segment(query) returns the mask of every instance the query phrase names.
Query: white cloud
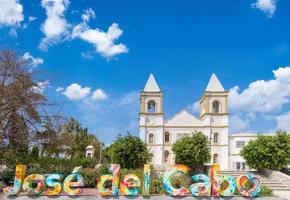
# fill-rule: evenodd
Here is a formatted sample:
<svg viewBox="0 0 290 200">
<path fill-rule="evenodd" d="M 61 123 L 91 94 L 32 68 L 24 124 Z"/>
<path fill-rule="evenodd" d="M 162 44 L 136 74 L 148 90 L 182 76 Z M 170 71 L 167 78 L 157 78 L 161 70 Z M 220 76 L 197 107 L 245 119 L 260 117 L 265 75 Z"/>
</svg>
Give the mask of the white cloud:
<svg viewBox="0 0 290 200">
<path fill-rule="evenodd" d="M 113 23 L 109 28 L 107 32 L 105 32 L 97 28 L 95 29 L 91 29 L 87 24 L 87 23 L 91 17 L 92 18 L 95 16 L 93 11 L 92 10 L 90 11 L 86 11 L 82 16 L 83 22 L 77 25 L 73 28 L 72 35 L 72 39 L 77 38 L 79 38 L 92 44 L 96 49 L 96 51 L 106 58 L 110 58 L 115 56 L 119 54 L 126 53 L 128 52 L 128 48 L 123 44 L 115 44 L 115 40 L 116 40 L 121 36 L 123 32 L 119 27 L 117 23 Z"/>
<path fill-rule="evenodd" d="M 20 3 L 19 0 L 0 0 L 0 27 L 3 26 L 16 27 L 20 26 L 21 23 L 24 19 L 23 11 L 23 7 Z"/>
<path fill-rule="evenodd" d="M 268 17 L 272 17 L 274 14 L 276 10 L 276 8 L 277 0 L 257 0 L 257 2 L 250 5 L 252 6 L 252 7 L 260 10 L 264 12 Z"/>
<path fill-rule="evenodd" d="M 36 20 L 37 18 L 38 17 L 30 16 L 29 17 L 29 22 L 32 22 Z"/>
<path fill-rule="evenodd" d="M 277 125 L 276 129 L 280 129 L 290 132 L 290 112 L 287 113 L 282 115 L 276 116 L 276 119 L 275 117 L 277 124 Z"/>
<path fill-rule="evenodd" d="M 249 126 L 250 120 L 248 119 L 243 119 L 238 115 L 230 115 L 229 120 L 229 129 L 230 133 L 235 133 L 239 132 L 246 131 Z"/>
<path fill-rule="evenodd" d="M 57 87 L 55 91 L 58 93 L 64 91 L 64 88 L 62 87 Z"/>
<path fill-rule="evenodd" d="M 91 88 L 87 87 L 83 87 L 82 89 L 81 85 L 77 84 L 78 83 L 74 83 L 72 84 L 66 88 L 64 92 L 61 94 L 64 94 L 68 99 L 73 100 L 80 100 L 86 98 L 90 93 Z"/>
<path fill-rule="evenodd" d="M 43 64 L 44 60 L 43 59 L 38 57 L 34 57 L 28 52 L 26 52 L 25 54 L 24 52 L 23 59 L 29 61 L 31 65 L 33 68 L 39 65 Z"/>
<path fill-rule="evenodd" d="M 61 42 L 67 38 L 65 37 L 69 34 L 69 30 L 70 25 L 65 18 L 64 14 L 67 9 L 69 4 L 69 0 L 42 0 L 41 3 L 42 7 L 46 10 L 46 13 L 47 17 L 45 21 L 41 26 L 41 30 L 45 35 L 40 44 L 39 47 L 44 50 L 47 50 L 48 47 L 58 43 Z"/>
<path fill-rule="evenodd" d="M 89 59 L 93 59 L 94 57 L 94 52 L 86 51 L 87 52 L 82 52 L 81 55 L 83 58 Z"/>
<path fill-rule="evenodd" d="M 273 71 L 274 75 L 274 79 L 268 80 L 258 80 L 249 84 L 248 88 L 242 91 L 236 86 L 230 89 L 229 96 L 229 106 L 231 111 L 252 112 L 268 113 L 270 112 L 277 111 L 281 110 L 282 106 L 289 102 L 290 94 L 290 67 L 281 67 L 278 69 Z"/>
<path fill-rule="evenodd" d="M 90 130 L 95 133 L 105 143 L 109 142 L 116 137 L 118 133 L 125 134 L 127 130 L 134 135 L 138 135 L 138 122 L 137 118 L 139 110 L 139 91 L 133 91 L 117 96 L 112 95 L 105 101 L 100 101 L 96 103 L 91 99 L 92 103 L 81 103 L 77 104 L 81 112 L 80 121 L 86 126 L 90 127 Z"/>
<path fill-rule="evenodd" d="M 200 103 L 201 102 L 197 101 L 195 102 L 191 105 L 190 105 L 186 108 L 191 112 L 196 114 L 200 112 Z"/>
<path fill-rule="evenodd" d="M 85 10 L 83 14 L 82 15 L 82 19 L 84 22 L 88 22 L 91 18 L 94 19 L 96 18 L 95 12 L 90 8 L 86 10 Z"/>
<path fill-rule="evenodd" d="M 108 98 L 107 94 L 101 89 L 96 89 L 98 90 L 94 91 L 91 98 L 94 100 L 104 100 Z"/>
<path fill-rule="evenodd" d="M 42 94 L 49 84 L 50 83 L 47 79 L 46 81 L 39 82 L 38 81 L 37 86 L 33 86 L 33 89 L 37 92 Z"/>
</svg>

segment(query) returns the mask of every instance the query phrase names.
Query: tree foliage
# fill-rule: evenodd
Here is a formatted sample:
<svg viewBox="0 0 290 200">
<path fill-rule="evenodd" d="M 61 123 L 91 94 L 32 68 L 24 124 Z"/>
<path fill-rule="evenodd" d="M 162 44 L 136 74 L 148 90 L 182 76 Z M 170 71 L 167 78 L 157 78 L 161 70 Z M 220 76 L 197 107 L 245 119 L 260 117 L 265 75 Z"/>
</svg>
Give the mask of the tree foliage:
<svg viewBox="0 0 290 200">
<path fill-rule="evenodd" d="M 194 168 L 205 164 L 209 162 L 211 157 L 210 153 L 210 149 L 209 142 L 205 135 L 203 133 L 199 132 L 200 133 L 193 134 L 189 137 L 185 137 L 173 144 L 173 148 L 172 149 L 175 155 L 175 162 L 179 164 L 184 164 Z"/>
<path fill-rule="evenodd" d="M 281 131 L 277 131 L 276 135 L 274 136 L 258 135 L 258 139 L 251 141 L 245 146 L 241 152 L 242 157 L 246 160 L 247 165 L 251 168 L 256 169 L 268 169 L 279 170 L 285 167 L 290 164 L 290 136 L 285 132 Z"/>
<path fill-rule="evenodd" d="M 64 155 L 69 158 L 80 158 L 85 157 L 86 147 L 92 145 L 95 149 L 94 158 L 99 160 L 100 149 L 102 144 L 95 135 L 89 133 L 87 128 L 82 128 L 80 123 L 76 120 L 74 118 L 70 118 L 67 122 L 62 125 L 59 130 L 47 128 L 41 133 L 42 137 L 48 138 L 41 143 L 42 149 L 41 155 L 46 156 L 50 156 L 59 157 L 60 155 Z"/>
<path fill-rule="evenodd" d="M 121 167 L 129 169 L 137 169 L 143 167 L 143 166 L 148 160 L 150 156 L 150 155 L 147 149 L 147 145 L 138 137 L 133 136 L 128 133 L 127 135 L 123 136 L 119 135 L 116 141 L 108 148 L 107 157 L 111 157 L 110 158 L 109 162 L 117 163 L 121 165 Z"/>
<path fill-rule="evenodd" d="M 34 137 L 43 123 L 47 118 L 45 108 L 47 105 L 47 100 L 41 91 L 42 87 L 39 83 L 42 81 L 35 78 L 34 74 L 29 65 L 26 61 L 16 55 L 16 53 L 10 50 L 5 50 L 0 52 L 0 152 L 5 152 L 8 154 L 12 154 L 20 160 L 28 154 L 29 143 L 35 142 Z M 5 158 L 1 154 L 0 159 Z"/>
</svg>

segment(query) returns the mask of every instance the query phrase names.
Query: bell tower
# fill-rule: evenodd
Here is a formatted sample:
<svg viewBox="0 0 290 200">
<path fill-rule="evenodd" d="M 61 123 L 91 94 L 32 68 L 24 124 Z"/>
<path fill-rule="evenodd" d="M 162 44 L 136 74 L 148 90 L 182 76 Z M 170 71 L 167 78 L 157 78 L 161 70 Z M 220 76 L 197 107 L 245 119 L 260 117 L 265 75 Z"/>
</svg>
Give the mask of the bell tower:
<svg viewBox="0 0 290 200">
<path fill-rule="evenodd" d="M 151 73 L 150 75 L 144 89 L 140 94 L 140 102 L 139 125 L 139 135 L 142 140 L 147 144 L 149 150 L 153 155 L 152 160 L 151 158 L 151 163 L 157 165 L 163 163 L 163 148 L 164 116 L 162 103 L 163 99 L 163 93 L 160 89 L 153 75 Z"/>
<path fill-rule="evenodd" d="M 211 163 L 219 163 L 221 167 L 221 171 L 229 168 L 229 150 L 228 139 L 229 135 L 228 130 L 228 91 L 225 90 L 215 74 L 213 73 L 209 81 L 206 89 L 204 93 L 200 100 L 200 117 L 209 128 L 206 134 L 210 139 L 211 147 Z"/>
</svg>

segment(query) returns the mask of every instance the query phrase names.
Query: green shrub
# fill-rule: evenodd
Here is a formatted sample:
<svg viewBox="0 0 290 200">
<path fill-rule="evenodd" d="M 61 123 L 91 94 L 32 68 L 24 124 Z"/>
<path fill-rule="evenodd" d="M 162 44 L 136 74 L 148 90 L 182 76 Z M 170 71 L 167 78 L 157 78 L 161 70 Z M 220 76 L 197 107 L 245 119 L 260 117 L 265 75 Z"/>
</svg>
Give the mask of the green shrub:
<svg viewBox="0 0 290 200">
<path fill-rule="evenodd" d="M 5 169 L 0 173 L 0 181 L 3 182 L 3 185 L 7 185 L 8 184 L 12 181 L 14 180 L 14 171 L 11 169 L 7 169 L 9 168 Z"/>
<path fill-rule="evenodd" d="M 161 178 L 155 177 L 151 177 L 150 192 L 152 194 L 158 194 L 163 195 L 165 193 L 162 182 Z"/>
<path fill-rule="evenodd" d="M 84 183 L 86 188 L 95 188 L 96 186 L 96 181 L 98 176 L 98 172 L 97 169 L 87 168 L 83 168 L 85 169 L 82 169 L 80 173 L 81 173 L 81 174 L 84 178 Z"/>
<path fill-rule="evenodd" d="M 273 196 L 273 192 L 272 189 L 269 188 L 265 186 L 262 186 L 262 188 L 260 194 L 261 197 L 269 197 Z"/>
</svg>

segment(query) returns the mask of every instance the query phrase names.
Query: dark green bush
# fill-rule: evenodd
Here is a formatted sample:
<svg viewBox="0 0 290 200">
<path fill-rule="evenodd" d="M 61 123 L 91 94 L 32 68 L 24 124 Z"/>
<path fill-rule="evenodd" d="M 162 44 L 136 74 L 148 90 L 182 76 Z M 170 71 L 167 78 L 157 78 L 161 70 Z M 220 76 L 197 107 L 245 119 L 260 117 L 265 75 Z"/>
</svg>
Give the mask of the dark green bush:
<svg viewBox="0 0 290 200">
<path fill-rule="evenodd" d="M 10 184 L 8 183 L 14 180 L 14 171 L 11 169 L 7 169 L 9 168 L 5 169 L 0 173 L 0 181 L 2 181 L 4 185 Z"/>
</svg>

